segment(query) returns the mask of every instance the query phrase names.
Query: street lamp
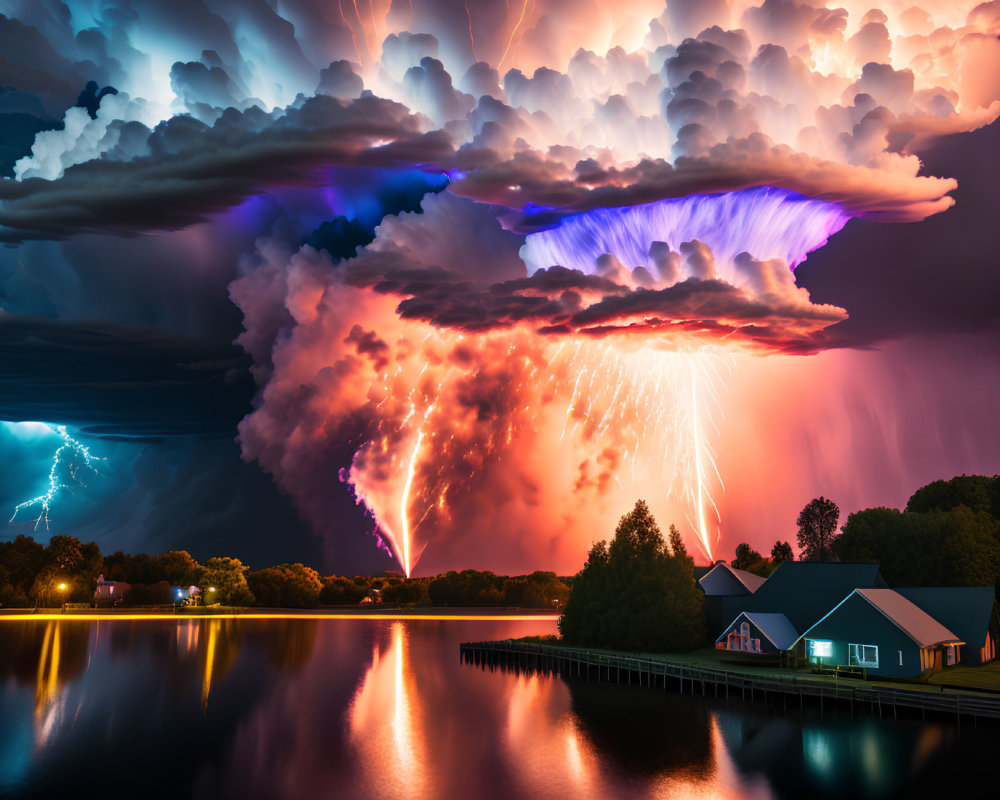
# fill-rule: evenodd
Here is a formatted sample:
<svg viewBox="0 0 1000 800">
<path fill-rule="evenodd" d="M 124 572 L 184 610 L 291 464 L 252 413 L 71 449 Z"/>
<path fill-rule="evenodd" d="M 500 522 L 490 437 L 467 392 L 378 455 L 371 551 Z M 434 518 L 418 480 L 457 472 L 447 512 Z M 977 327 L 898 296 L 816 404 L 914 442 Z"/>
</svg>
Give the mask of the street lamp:
<svg viewBox="0 0 1000 800">
<path fill-rule="evenodd" d="M 61 594 L 61 607 L 64 612 L 65 610 L 65 593 L 67 589 L 67 585 L 64 581 L 57 586 Z"/>
</svg>

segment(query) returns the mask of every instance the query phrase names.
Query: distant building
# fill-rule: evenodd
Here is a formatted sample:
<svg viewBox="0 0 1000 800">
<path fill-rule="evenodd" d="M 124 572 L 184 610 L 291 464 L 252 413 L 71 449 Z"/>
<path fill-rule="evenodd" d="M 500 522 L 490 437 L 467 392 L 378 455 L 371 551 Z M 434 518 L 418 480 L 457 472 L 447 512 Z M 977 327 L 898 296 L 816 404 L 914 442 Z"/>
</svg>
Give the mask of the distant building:
<svg viewBox="0 0 1000 800">
<path fill-rule="evenodd" d="M 818 665 L 842 665 L 861 668 L 867 673 L 895 677 L 911 677 L 927 671 L 939 670 L 945 663 L 947 649 L 964 643 L 958 636 L 901 594 L 890 589 L 857 588 L 853 591 L 823 617 L 802 634 L 795 646 L 796 655 Z"/>
<path fill-rule="evenodd" d="M 95 593 L 95 605 L 113 605 L 118 601 L 124 597 L 131 585 L 128 583 L 121 581 L 106 580 L 102 574 L 98 576 Z"/>
</svg>

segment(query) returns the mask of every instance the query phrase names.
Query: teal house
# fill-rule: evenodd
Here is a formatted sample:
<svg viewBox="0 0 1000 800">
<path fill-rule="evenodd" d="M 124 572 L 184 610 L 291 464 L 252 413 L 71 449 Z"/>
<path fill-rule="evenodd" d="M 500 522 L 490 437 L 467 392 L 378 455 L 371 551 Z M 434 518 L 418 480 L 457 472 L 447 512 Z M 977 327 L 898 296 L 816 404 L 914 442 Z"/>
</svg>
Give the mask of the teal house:
<svg viewBox="0 0 1000 800">
<path fill-rule="evenodd" d="M 863 669 L 867 674 L 890 677 L 911 677 L 930 670 L 937 670 L 946 664 L 948 650 L 965 643 L 955 633 L 899 592 L 884 588 L 857 588 L 806 630 L 795 644 L 795 655 L 817 665 L 844 665 Z"/>
</svg>

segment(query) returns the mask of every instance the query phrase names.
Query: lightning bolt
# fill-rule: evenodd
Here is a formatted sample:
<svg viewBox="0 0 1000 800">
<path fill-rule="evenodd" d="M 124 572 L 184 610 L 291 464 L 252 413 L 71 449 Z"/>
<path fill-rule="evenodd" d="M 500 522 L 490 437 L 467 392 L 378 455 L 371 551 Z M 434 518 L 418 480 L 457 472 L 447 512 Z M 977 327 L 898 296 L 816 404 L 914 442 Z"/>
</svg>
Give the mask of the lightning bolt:
<svg viewBox="0 0 1000 800">
<path fill-rule="evenodd" d="M 359 64 L 363 64 L 363 62 L 353 28 L 345 15 L 342 5 L 342 0 L 338 0 L 338 6 L 342 17 L 350 32 L 352 41 L 357 55 Z"/>
<path fill-rule="evenodd" d="M 468 20 L 468 24 L 469 36 L 471 44 L 474 61 L 478 62 L 479 60 L 476 52 L 471 15 L 468 3 L 468 0 L 465 3 L 465 8 Z"/>
<path fill-rule="evenodd" d="M 32 519 L 36 531 L 44 522 L 45 530 L 49 530 L 49 516 L 52 503 L 61 489 L 69 489 L 72 485 L 86 486 L 85 477 L 91 474 L 98 474 L 93 462 L 104 459 L 93 456 L 88 448 L 70 436 L 65 425 L 46 426 L 62 439 L 62 443 L 54 454 L 48 478 L 48 489 L 45 493 L 18 504 L 9 522 L 14 522 L 21 511 L 34 508 L 38 510 L 38 515 Z"/>
<path fill-rule="evenodd" d="M 512 31 L 505 50 L 500 60 L 497 65 L 497 69 L 499 70 L 507 56 L 517 32 L 524 20 L 527 11 L 529 0 L 524 0 L 520 16 L 513 30 Z"/>
</svg>

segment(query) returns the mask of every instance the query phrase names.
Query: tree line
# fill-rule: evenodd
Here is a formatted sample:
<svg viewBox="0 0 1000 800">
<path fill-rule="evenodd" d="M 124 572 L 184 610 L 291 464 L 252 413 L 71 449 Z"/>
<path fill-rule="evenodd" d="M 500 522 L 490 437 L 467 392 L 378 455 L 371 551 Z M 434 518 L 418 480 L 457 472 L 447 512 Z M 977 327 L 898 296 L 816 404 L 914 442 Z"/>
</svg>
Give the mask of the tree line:
<svg viewBox="0 0 1000 800">
<path fill-rule="evenodd" d="M 82 543 L 73 536 L 52 536 L 47 546 L 21 534 L 11 542 L 0 542 L 0 607 L 57 607 L 63 603 L 93 603 L 98 576 L 128 584 L 121 601 L 126 606 L 168 605 L 176 600 L 176 588 L 198 587 L 205 602 L 240 607 L 310 608 L 322 605 L 355 605 L 366 601 L 399 604 L 429 604 L 455 606 L 513 606 L 525 608 L 552 608 L 563 604 L 569 593 L 568 580 L 542 570 L 525 576 L 505 576 L 471 570 L 451 572 L 431 578 L 321 576 L 318 571 L 301 563 L 276 565 L 253 571 L 236 558 L 216 557 L 199 564 L 187 551 L 169 551 L 160 555 L 116 553 L 103 557 L 96 542 Z"/>
<path fill-rule="evenodd" d="M 878 562 L 884 579 L 892 586 L 973 586 L 992 585 L 1000 589 L 1000 476 L 963 475 L 947 480 L 935 481 L 915 491 L 903 510 L 881 506 L 852 512 L 838 532 L 840 510 L 834 502 L 824 497 L 815 498 L 802 509 L 796 521 L 796 539 L 802 561 Z M 768 577 L 781 562 L 794 559 L 790 544 L 778 541 L 768 559 L 745 542 L 737 546 L 731 566 Z"/>
</svg>

